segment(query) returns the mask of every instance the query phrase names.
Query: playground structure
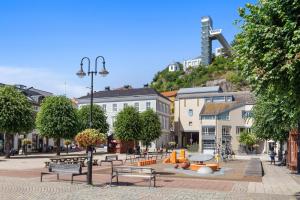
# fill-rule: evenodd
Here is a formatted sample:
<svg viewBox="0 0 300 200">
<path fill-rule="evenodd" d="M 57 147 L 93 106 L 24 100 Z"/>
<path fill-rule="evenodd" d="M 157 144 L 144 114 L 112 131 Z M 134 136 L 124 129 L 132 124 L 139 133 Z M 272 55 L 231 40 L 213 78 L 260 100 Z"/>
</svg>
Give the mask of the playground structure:
<svg viewBox="0 0 300 200">
<path fill-rule="evenodd" d="M 231 55 L 231 47 L 230 45 L 225 38 L 222 33 L 222 29 L 213 29 L 213 24 L 212 19 L 208 16 L 206 16 L 201 18 L 202 29 L 201 32 L 201 60 L 202 64 L 207 65 L 211 64 L 212 58 L 212 41 L 214 40 L 218 40 L 222 46 L 224 50 L 225 55 Z"/>
<path fill-rule="evenodd" d="M 203 163 L 206 161 L 212 160 L 214 157 L 211 155 L 205 154 L 193 155 L 188 158 L 186 158 L 186 153 L 184 149 L 181 149 L 179 152 L 179 156 L 177 159 L 177 152 L 175 151 L 172 152 L 169 157 L 164 160 L 163 163 L 168 164 L 175 164 L 175 168 L 179 167 L 178 166 L 179 163 L 183 169 L 188 169 L 194 171 L 201 172 L 200 169 L 203 168 L 210 168 L 211 170 L 211 172 L 216 171 L 217 171 L 220 169 L 219 164 L 219 162 L 215 163 Z M 190 162 L 193 162 L 191 165 Z"/>
</svg>

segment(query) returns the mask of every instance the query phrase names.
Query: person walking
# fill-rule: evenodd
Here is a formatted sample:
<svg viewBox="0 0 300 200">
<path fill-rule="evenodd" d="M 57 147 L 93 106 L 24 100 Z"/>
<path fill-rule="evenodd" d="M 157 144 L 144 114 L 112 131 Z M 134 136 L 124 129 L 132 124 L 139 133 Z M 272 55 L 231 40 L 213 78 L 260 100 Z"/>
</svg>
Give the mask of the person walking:
<svg viewBox="0 0 300 200">
<path fill-rule="evenodd" d="M 275 166 L 275 156 L 276 154 L 274 150 L 273 149 L 270 153 L 271 163 L 272 165 L 273 161 Z"/>
</svg>

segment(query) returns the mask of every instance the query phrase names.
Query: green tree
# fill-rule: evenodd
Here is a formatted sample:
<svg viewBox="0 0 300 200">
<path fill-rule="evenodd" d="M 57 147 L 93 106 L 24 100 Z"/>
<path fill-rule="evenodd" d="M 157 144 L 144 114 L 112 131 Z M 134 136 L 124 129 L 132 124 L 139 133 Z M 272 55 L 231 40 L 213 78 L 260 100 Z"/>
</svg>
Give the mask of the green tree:
<svg viewBox="0 0 300 200">
<path fill-rule="evenodd" d="M 277 109 L 281 110 L 283 120 L 278 122 L 278 126 L 287 126 L 291 128 L 299 127 L 300 111 L 300 32 L 300 22 L 299 18 L 300 8 L 299 0 L 261 0 L 255 5 L 247 4 L 246 7 L 239 10 L 241 18 L 239 22 L 241 32 L 237 35 L 234 48 L 236 65 L 242 70 L 244 77 L 246 77 L 255 93 L 260 96 L 269 96 L 272 94 L 274 101 L 282 100 Z"/>
<path fill-rule="evenodd" d="M 140 114 L 141 120 L 141 136 L 140 138 L 145 146 L 146 145 L 147 149 L 148 147 L 151 143 L 151 142 L 160 137 L 161 133 L 161 126 L 159 118 L 157 114 L 151 109 L 145 111 Z"/>
<path fill-rule="evenodd" d="M 242 132 L 240 135 L 239 142 L 242 144 L 246 145 L 247 148 L 251 150 L 249 151 L 253 151 L 253 149 L 254 145 L 258 143 L 258 139 L 254 133 Z"/>
<path fill-rule="evenodd" d="M 116 117 L 116 120 L 114 124 L 114 129 L 116 137 L 121 140 L 128 141 L 133 140 L 135 141 L 140 139 L 141 137 L 141 122 L 139 113 L 134 107 L 128 106 L 118 113 Z"/>
<path fill-rule="evenodd" d="M 92 126 L 91 128 L 99 130 L 102 133 L 107 133 L 109 129 L 109 125 L 107 122 L 107 118 L 104 111 L 102 109 L 99 105 L 95 105 L 94 103 L 93 108 L 93 115 Z M 80 131 L 90 128 L 89 122 L 90 116 L 90 105 L 84 105 L 78 110 L 78 114 L 80 123 Z"/>
<path fill-rule="evenodd" d="M 36 121 L 36 125 L 40 135 L 56 139 L 57 155 L 60 155 L 60 139 L 63 138 L 69 139 L 74 137 L 78 130 L 78 117 L 75 109 L 72 104 L 71 100 L 63 96 L 52 96 L 44 99 L 43 103 L 42 101 L 40 112 L 39 110 Z"/>
<path fill-rule="evenodd" d="M 9 158 L 10 156 L 10 151 L 12 148 L 12 141 L 14 133 L 27 133 L 34 128 L 34 117 L 35 119 L 34 112 L 32 106 L 25 95 L 24 95 L 19 91 L 15 88 L 10 86 L 0 87 L 0 132 L 5 133 L 5 149 L 6 157 Z"/>
<path fill-rule="evenodd" d="M 289 115 L 283 110 L 281 106 L 284 100 L 282 99 L 274 99 L 271 94 L 267 96 L 259 96 L 257 99 L 256 104 L 253 109 L 253 113 L 254 121 L 252 128 L 253 131 L 259 138 L 267 140 L 271 139 L 282 142 L 286 140 L 288 135 L 289 128 L 288 124 L 285 124 L 285 116 Z"/>
</svg>

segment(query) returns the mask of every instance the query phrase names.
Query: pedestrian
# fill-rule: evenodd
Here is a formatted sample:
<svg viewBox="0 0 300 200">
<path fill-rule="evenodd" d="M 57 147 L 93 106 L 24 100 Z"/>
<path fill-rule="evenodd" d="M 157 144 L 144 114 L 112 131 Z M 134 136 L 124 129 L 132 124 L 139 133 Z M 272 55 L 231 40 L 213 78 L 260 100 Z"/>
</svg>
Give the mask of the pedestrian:
<svg viewBox="0 0 300 200">
<path fill-rule="evenodd" d="M 275 166 L 275 156 L 276 154 L 274 150 L 273 149 L 270 153 L 271 163 L 272 165 L 273 161 Z"/>
</svg>

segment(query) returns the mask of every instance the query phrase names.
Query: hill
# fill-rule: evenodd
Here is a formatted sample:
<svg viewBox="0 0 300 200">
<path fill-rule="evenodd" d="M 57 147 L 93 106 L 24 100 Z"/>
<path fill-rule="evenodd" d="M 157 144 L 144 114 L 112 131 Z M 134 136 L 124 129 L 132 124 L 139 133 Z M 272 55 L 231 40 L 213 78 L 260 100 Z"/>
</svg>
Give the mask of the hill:
<svg viewBox="0 0 300 200">
<path fill-rule="evenodd" d="M 149 86 L 161 92 L 166 91 L 178 90 L 179 88 L 196 87 L 205 86 L 220 85 L 224 91 L 234 91 L 245 90 L 249 89 L 247 83 L 236 68 L 234 66 L 232 59 L 219 56 L 220 57 L 216 57 L 210 65 L 206 67 L 205 66 L 201 66 L 194 68 L 190 68 L 185 72 L 181 63 L 179 63 L 180 67 L 180 71 L 173 72 L 169 72 L 168 68 L 166 68 L 162 71 L 158 72 Z"/>
</svg>

